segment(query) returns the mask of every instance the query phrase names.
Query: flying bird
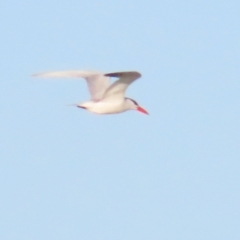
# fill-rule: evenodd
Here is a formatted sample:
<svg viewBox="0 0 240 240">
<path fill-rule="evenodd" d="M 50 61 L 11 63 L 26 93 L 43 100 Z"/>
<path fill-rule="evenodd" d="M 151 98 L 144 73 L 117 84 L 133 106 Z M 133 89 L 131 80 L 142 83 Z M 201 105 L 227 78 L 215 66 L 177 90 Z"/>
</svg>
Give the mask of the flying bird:
<svg viewBox="0 0 240 240">
<path fill-rule="evenodd" d="M 107 74 L 95 71 L 77 71 L 66 71 L 48 72 L 36 74 L 32 75 L 35 77 L 50 78 L 84 78 L 87 83 L 89 92 L 92 98 L 88 101 L 74 105 L 80 108 L 85 109 L 96 114 L 114 114 L 123 112 L 129 110 L 136 110 L 147 115 L 149 113 L 143 108 L 134 100 L 125 96 L 125 92 L 129 85 L 136 80 L 141 77 L 141 74 L 135 71 L 107 73 Z M 115 77 L 119 79 L 110 85 L 109 77 Z"/>
</svg>

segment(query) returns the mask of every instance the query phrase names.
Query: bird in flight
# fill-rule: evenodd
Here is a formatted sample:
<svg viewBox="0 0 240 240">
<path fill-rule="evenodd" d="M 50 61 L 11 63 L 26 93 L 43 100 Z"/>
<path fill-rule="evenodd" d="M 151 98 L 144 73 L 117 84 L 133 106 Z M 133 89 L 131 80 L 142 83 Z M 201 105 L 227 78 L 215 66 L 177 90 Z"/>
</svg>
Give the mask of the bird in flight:
<svg viewBox="0 0 240 240">
<path fill-rule="evenodd" d="M 49 72 L 34 74 L 33 77 L 50 78 L 84 78 L 87 83 L 89 92 L 92 98 L 88 101 L 74 105 L 80 108 L 85 109 L 96 114 L 114 114 L 124 112 L 128 110 L 136 110 L 147 115 L 149 113 L 143 108 L 134 100 L 125 96 L 125 92 L 127 88 L 130 84 L 136 80 L 141 77 L 141 74 L 135 71 L 121 72 L 107 73 L 107 74 L 95 71 L 82 71 L 80 70 L 74 71 L 68 70 L 70 71 L 61 71 Z M 119 79 L 110 85 L 110 83 L 110 77 L 116 77 Z"/>
</svg>

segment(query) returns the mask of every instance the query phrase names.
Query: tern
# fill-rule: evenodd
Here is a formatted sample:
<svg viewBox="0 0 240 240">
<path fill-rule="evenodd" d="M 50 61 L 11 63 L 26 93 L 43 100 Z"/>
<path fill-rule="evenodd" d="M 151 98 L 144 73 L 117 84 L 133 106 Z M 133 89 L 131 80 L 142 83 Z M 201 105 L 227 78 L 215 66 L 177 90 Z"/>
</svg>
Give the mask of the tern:
<svg viewBox="0 0 240 240">
<path fill-rule="evenodd" d="M 61 71 L 49 72 L 34 74 L 33 77 L 50 78 L 82 78 L 86 80 L 91 98 L 90 100 L 82 103 L 76 104 L 74 105 L 80 108 L 85 109 L 93 113 L 98 114 L 115 114 L 124 112 L 128 110 L 136 110 L 147 115 L 149 113 L 134 100 L 125 96 L 125 92 L 129 85 L 136 80 L 141 77 L 140 73 L 135 71 L 121 72 L 105 73 L 94 71 L 83 71 L 79 70 L 75 71 L 68 70 L 70 71 Z M 110 85 L 109 77 L 116 77 L 119 79 Z"/>
</svg>

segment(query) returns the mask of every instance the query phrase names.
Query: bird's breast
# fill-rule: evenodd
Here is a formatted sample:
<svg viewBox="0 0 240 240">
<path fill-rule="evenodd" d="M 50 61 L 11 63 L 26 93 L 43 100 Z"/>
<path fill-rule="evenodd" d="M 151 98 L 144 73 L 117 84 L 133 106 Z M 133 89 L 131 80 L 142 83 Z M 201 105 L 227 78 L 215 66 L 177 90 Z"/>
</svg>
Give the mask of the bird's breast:
<svg viewBox="0 0 240 240">
<path fill-rule="evenodd" d="M 94 113 L 101 114 L 110 114 L 119 113 L 127 110 L 124 105 L 124 101 L 118 101 L 108 102 L 101 101 L 97 102 L 94 102 L 91 107 L 88 108 L 88 110 Z"/>
</svg>

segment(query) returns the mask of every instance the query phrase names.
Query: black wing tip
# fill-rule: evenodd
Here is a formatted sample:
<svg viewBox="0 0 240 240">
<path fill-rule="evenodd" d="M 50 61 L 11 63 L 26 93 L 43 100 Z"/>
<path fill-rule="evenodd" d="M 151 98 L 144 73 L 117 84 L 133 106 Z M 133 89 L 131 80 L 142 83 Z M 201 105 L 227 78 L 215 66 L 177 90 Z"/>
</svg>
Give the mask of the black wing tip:
<svg viewBox="0 0 240 240">
<path fill-rule="evenodd" d="M 116 72 L 104 74 L 104 76 L 111 77 L 121 77 L 126 74 L 129 74 L 134 75 L 138 78 L 142 76 L 141 75 L 139 72 L 135 71 L 126 71 L 122 72 Z"/>
<path fill-rule="evenodd" d="M 122 75 L 119 73 L 107 73 L 109 74 L 104 74 L 104 76 L 111 77 L 118 77 Z"/>
</svg>

